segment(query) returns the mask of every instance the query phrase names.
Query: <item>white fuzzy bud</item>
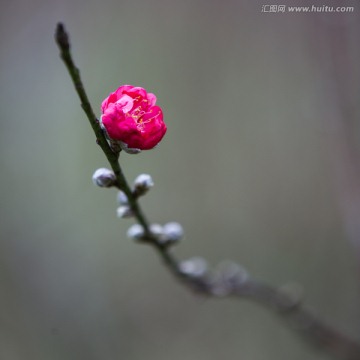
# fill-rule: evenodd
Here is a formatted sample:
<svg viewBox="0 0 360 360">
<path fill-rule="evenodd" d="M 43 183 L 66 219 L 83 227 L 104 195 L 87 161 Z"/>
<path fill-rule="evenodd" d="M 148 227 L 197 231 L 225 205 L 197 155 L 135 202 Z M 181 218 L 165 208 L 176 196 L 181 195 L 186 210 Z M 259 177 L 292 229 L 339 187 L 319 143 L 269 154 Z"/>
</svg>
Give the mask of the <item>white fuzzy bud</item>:
<svg viewBox="0 0 360 360">
<path fill-rule="evenodd" d="M 233 292 L 241 291 L 242 287 L 246 285 L 249 275 L 245 268 L 240 265 L 230 261 L 224 261 L 218 265 L 213 277 L 212 293 L 217 296 L 225 296 Z"/>
<path fill-rule="evenodd" d="M 220 273 L 224 281 L 231 283 L 237 286 L 244 283 L 249 279 L 249 275 L 246 269 L 242 266 L 234 262 L 230 261 L 223 261 L 218 265 L 217 269 L 219 273 Z"/>
<path fill-rule="evenodd" d="M 139 224 L 134 224 L 128 229 L 127 234 L 128 237 L 134 240 L 141 240 L 144 236 L 145 233 L 143 227 Z"/>
<path fill-rule="evenodd" d="M 195 257 L 181 262 L 180 265 L 180 270 L 183 274 L 196 278 L 200 278 L 204 276 L 207 272 L 208 268 L 206 260 L 200 257 Z"/>
<path fill-rule="evenodd" d="M 163 234 L 163 227 L 159 224 L 158 224 L 155 223 L 150 225 L 150 231 L 152 234 L 153 235 L 158 238 L 161 238 Z"/>
<path fill-rule="evenodd" d="M 117 208 L 117 216 L 120 218 L 129 218 L 133 216 L 133 213 L 129 206 L 121 206 Z"/>
<path fill-rule="evenodd" d="M 116 181 L 116 177 L 113 171 L 110 170 L 106 168 L 98 168 L 94 173 L 92 177 L 92 180 L 94 184 L 100 187 L 110 187 L 114 185 Z"/>
<path fill-rule="evenodd" d="M 135 179 L 134 184 L 134 191 L 137 196 L 140 196 L 145 194 L 150 188 L 154 186 L 154 183 L 151 176 L 147 174 L 141 174 Z"/>
<path fill-rule="evenodd" d="M 119 191 L 117 195 L 117 201 L 119 205 L 127 205 L 128 203 L 128 199 L 126 195 L 123 191 Z"/>
<path fill-rule="evenodd" d="M 166 223 L 163 227 L 163 241 L 167 243 L 173 243 L 177 242 L 182 238 L 184 233 L 182 227 L 179 223 L 175 222 L 168 222 L 170 223 Z"/>
<path fill-rule="evenodd" d="M 213 287 L 213 294 L 219 296 L 224 296 L 229 294 L 235 291 L 239 291 L 243 286 L 245 286 L 249 278 L 248 272 L 242 266 L 231 261 L 223 261 L 218 265 L 217 270 L 215 276 L 215 283 Z"/>
</svg>

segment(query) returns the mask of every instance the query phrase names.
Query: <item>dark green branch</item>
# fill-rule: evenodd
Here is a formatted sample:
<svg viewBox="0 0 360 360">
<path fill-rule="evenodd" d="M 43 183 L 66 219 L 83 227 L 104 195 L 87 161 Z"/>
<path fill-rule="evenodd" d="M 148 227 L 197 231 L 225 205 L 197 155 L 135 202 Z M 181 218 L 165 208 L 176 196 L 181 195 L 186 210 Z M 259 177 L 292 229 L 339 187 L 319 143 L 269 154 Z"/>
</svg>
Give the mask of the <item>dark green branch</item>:
<svg viewBox="0 0 360 360">
<path fill-rule="evenodd" d="M 93 111 L 81 80 L 80 73 L 79 69 L 75 65 L 72 59 L 70 51 L 70 44 L 68 35 L 65 30 L 63 24 L 59 23 L 56 30 L 55 37 L 57 43 L 60 49 L 60 54 L 68 70 L 76 90 L 81 101 L 81 105 L 83 109 L 86 114 L 96 136 L 98 144 L 99 144 L 106 156 L 109 162 L 116 161 L 118 157 L 111 149 L 105 137 L 97 119 Z"/>
<path fill-rule="evenodd" d="M 144 241 L 154 247 L 169 270 L 180 280 L 190 288 L 208 296 L 215 297 L 219 296 L 218 287 L 227 288 L 226 295 L 255 301 L 274 311 L 288 321 L 309 343 L 313 344 L 326 351 L 331 355 L 344 360 L 360 360 L 360 345 L 329 326 L 311 312 L 304 308 L 300 302 L 294 303 L 293 299 L 279 290 L 263 283 L 258 282 L 251 278 L 247 278 L 246 281 L 232 282 L 230 289 L 228 280 L 224 281 L 207 271 L 203 276 L 197 277 L 185 273 L 181 268 L 181 263 L 173 256 L 168 247 L 162 244 L 151 234 L 149 223 L 140 207 L 134 194 L 128 184 L 118 161 L 119 153 L 113 151 L 107 140 L 93 111 L 83 86 L 78 68 L 74 64 L 70 51 L 69 38 L 61 22 L 57 27 L 55 37 L 60 50 L 61 56 L 69 72 L 76 90 L 81 101 L 81 105 L 86 114 L 95 134 L 97 141 L 107 158 L 116 176 L 117 182 L 117 187 L 125 193 L 135 217 L 145 230 Z"/>
</svg>

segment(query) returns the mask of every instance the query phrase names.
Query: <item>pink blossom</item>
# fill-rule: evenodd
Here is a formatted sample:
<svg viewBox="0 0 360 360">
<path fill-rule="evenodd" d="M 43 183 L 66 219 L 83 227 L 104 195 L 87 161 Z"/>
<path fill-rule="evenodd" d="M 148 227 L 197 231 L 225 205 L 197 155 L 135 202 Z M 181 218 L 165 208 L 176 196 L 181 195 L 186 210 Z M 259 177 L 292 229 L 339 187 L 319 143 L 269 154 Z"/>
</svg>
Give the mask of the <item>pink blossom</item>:
<svg viewBox="0 0 360 360">
<path fill-rule="evenodd" d="M 144 88 L 127 85 L 123 85 L 114 92 L 109 95 L 102 103 L 101 108 L 102 113 L 101 122 L 107 133 L 108 137 L 112 140 L 119 141 L 124 150 L 146 150 L 154 148 L 161 140 L 165 134 L 167 129 L 166 125 L 163 120 L 163 113 L 160 107 L 155 105 L 156 101 L 156 97 L 153 93 L 148 93 Z"/>
</svg>

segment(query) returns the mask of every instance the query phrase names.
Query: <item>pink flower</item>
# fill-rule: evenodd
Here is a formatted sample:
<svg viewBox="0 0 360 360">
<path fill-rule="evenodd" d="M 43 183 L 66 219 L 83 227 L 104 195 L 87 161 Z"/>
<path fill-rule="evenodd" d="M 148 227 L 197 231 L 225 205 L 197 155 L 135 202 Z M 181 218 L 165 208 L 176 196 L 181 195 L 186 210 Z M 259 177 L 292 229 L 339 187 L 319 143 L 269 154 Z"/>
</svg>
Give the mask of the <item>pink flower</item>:
<svg viewBox="0 0 360 360">
<path fill-rule="evenodd" d="M 111 140 L 119 141 L 122 148 L 126 151 L 134 153 L 144 150 L 148 150 L 154 148 L 161 140 L 166 132 L 167 128 L 163 120 L 163 113 L 160 107 L 155 105 L 156 101 L 156 97 L 153 93 L 148 93 L 144 88 L 127 85 L 123 85 L 114 92 L 109 95 L 102 103 L 101 108 L 102 113 L 101 120 L 102 125 Z"/>
</svg>

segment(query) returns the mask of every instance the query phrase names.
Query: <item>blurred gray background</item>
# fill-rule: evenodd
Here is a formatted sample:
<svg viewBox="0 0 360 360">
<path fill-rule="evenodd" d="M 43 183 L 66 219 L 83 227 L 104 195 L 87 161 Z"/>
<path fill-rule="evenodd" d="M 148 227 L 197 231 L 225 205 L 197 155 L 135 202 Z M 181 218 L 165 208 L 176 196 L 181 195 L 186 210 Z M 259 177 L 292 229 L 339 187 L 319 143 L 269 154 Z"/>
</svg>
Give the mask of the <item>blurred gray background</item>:
<svg viewBox="0 0 360 360">
<path fill-rule="evenodd" d="M 63 21 L 70 32 L 74 57 L 97 115 L 102 99 L 122 84 L 141 85 L 158 96 L 169 131 L 157 149 L 134 156 L 123 154 L 121 162 L 130 182 L 141 172 L 152 174 L 156 186 L 141 202 L 152 222 L 177 221 L 185 227 L 186 237 L 175 253 L 181 258 L 202 255 L 213 265 L 226 258 L 242 264 L 256 277 L 277 286 L 295 282 L 304 288 L 306 304 L 345 333 L 360 339 L 360 289 L 359 285 L 360 233 L 359 108 L 360 72 L 360 4 L 355 1 L 288 1 L 286 5 L 353 5 L 353 14 L 319 14 L 261 13 L 262 1 L 152 0 L 100 1 L 1 0 L 0 21 L 0 167 L 1 171 L 0 258 L 0 358 L 10 360 L 45 360 L 186 359 L 313 360 L 327 357 L 308 347 L 268 311 L 246 301 L 203 299 L 187 291 L 166 272 L 153 249 L 132 243 L 124 236 L 132 221 L 116 219 L 116 190 L 95 188 L 90 179 L 94 169 L 108 165 L 96 143 L 52 37 L 57 21 Z"/>
</svg>

